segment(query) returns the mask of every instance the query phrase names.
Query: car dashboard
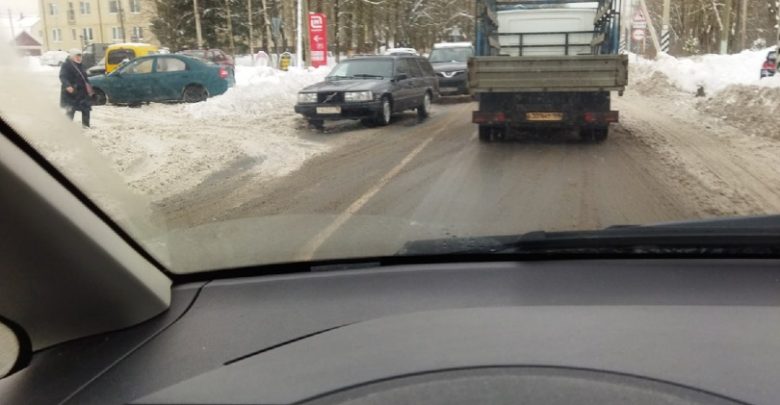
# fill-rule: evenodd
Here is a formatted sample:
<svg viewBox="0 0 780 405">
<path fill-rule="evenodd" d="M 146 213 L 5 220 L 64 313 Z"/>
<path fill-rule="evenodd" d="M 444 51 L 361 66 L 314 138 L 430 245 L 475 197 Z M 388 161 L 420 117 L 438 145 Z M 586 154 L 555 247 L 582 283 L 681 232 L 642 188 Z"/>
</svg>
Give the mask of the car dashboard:
<svg viewBox="0 0 780 405">
<path fill-rule="evenodd" d="M 486 403 L 571 404 L 777 404 L 780 393 L 777 377 L 780 370 L 780 260 L 649 259 L 645 260 L 580 260 L 426 264 L 371 267 L 370 263 L 357 269 L 192 282 L 175 286 L 170 310 L 156 318 L 127 329 L 71 341 L 37 352 L 28 368 L 0 381 L 0 403 L 147 404 L 358 404 L 423 403 L 446 404 Z"/>
</svg>

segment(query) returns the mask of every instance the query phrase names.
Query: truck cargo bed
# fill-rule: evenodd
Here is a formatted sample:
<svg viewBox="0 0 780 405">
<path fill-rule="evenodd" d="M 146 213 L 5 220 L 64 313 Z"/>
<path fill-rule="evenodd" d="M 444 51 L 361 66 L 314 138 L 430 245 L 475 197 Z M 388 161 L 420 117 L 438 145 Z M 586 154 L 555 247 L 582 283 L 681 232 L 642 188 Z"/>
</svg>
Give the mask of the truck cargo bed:
<svg viewBox="0 0 780 405">
<path fill-rule="evenodd" d="M 469 83 L 471 91 L 475 93 L 496 92 L 556 92 L 623 91 L 628 81 L 628 55 L 576 55 L 574 56 L 492 56 L 474 57 L 469 60 Z"/>
</svg>

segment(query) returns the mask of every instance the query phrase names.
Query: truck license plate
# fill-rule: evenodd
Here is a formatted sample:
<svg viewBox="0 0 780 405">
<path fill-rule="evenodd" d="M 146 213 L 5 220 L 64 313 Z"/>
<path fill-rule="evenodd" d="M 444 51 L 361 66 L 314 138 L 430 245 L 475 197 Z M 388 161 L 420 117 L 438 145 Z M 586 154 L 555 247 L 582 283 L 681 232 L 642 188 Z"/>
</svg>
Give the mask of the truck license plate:
<svg viewBox="0 0 780 405">
<path fill-rule="evenodd" d="M 341 114 L 341 107 L 337 106 L 328 106 L 326 107 L 317 107 L 316 110 L 317 114 Z"/>
<path fill-rule="evenodd" d="M 563 121 L 563 112 L 529 112 L 525 114 L 528 121 Z"/>
</svg>

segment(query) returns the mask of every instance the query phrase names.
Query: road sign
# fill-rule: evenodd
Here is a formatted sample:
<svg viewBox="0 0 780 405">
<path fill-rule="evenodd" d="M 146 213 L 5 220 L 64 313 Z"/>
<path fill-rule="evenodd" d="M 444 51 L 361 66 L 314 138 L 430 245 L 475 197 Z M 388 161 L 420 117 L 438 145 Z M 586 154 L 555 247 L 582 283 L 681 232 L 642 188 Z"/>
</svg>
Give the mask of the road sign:
<svg viewBox="0 0 780 405">
<path fill-rule="evenodd" d="M 641 41 L 645 39 L 645 30 L 643 29 L 634 29 L 632 32 L 632 39 L 636 41 Z"/>
<path fill-rule="evenodd" d="M 325 14 L 321 13 L 309 13 L 309 32 L 310 38 L 311 64 L 313 67 L 317 67 L 327 65 L 327 22 Z"/>
<path fill-rule="evenodd" d="M 647 27 L 647 21 L 644 15 L 641 10 L 637 10 L 633 16 L 631 26 L 636 29 L 646 29 Z"/>
</svg>

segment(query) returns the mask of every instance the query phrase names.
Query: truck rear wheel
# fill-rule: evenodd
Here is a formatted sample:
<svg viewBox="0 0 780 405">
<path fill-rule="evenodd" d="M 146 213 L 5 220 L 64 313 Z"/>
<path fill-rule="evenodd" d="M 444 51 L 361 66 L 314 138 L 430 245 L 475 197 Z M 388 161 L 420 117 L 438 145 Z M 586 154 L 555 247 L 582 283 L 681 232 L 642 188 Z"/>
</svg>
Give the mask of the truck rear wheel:
<svg viewBox="0 0 780 405">
<path fill-rule="evenodd" d="M 584 127 L 580 128 L 580 136 L 583 141 L 600 143 L 606 140 L 608 136 L 609 127 L 605 126 L 603 127 Z"/>
<path fill-rule="evenodd" d="M 478 130 L 479 132 L 479 140 L 484 143 L 488 143 L 493 141 L 493 128 L 488 126 L 484 126 L 480 125 Z"/>
</svg>

